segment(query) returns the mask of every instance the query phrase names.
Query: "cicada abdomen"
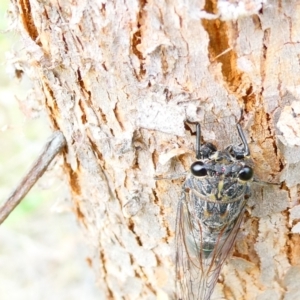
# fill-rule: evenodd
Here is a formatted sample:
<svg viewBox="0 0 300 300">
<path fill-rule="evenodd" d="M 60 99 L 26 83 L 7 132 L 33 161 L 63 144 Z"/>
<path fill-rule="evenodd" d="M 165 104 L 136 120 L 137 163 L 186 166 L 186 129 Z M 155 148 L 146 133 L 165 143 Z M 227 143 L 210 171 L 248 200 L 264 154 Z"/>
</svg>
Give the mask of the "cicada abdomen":
<svg viewBox="0 0 300 300">
<path fill-rule="evenodd" d="M 211 144 L 200 145 L 200 125 L 197 123 L 197 138 L 196 153 L 197 161 L 191 165 L 190 172 L 185 181 L 177 213 L 176 236 L 176 266 L 178 299 L 209 300 L 217 281 L 220 271 L 234 244 L 244 213 L 245 205 L 250 193 L 248 183 L 253 175 L 253 171 L 249 164 L 250 151 L 241 127 L 237 124 L 237 129 L 242 142 L 242 146 L 228 146 L 224 151 L 219 151 Z"/>
</svg>

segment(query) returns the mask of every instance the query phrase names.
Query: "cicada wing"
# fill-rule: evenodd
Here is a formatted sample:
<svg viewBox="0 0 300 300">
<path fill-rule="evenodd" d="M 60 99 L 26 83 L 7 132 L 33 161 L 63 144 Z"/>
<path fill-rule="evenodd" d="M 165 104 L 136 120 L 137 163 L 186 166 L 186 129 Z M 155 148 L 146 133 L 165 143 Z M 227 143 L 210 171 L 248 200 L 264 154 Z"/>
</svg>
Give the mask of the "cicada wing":
<svg viewBox="0 0 300 300">
<path fill-rule="evenodd" d="M 177 209 L 176 232 L 176 263 L 177 289 L 178 299 L 183 300 L 209 300 L 218 279 L 221 268 L 232 249 L 235 240 L 244 214 L 245 205 L 242 206 L 239 214 L 233 223 L 225 225 L 219 233 L 215 245 L 208 245 L 204 241 L 204 231 L 199 220 L 195 222 L 194 213 L 190 211 L 187 202 L 187 195 L 184 191 Z"/>
<path fill-rule="evenodd" d="M 235 220 L 233 224 L 227 224 L 220 233 L 219 240 L 211 254 L 211 258 L 210 264 L 206 270 L 207 274 L 206 287 L 207 290 L 205 300 L 209 300 L 217 281 L 222 267 L 231 252 L 244 216 L 245 206 L 241 210 L 239 215 Z"/>
<path fill-rule="evenodd" d="M 176 225 L 176 280 L 177 292 L 178 300 L 191 299 L 197 299 L 197 295 L 194 291 L 194 287 L 198 288 L 197 287 L 201 282 L 201 274 L 199 271 L 199 267 L 195 265 L 195 263 L 192 258 L 189 257 L 189 252 L 186 243 L 185 235 L 189 232 L 185 227 L 189 221 L 187 218 L 188 217 L 186 201 L 181 200 L 178 206 Z M 195 245 L 197 242 L 195 239 Z"/>
</svg>

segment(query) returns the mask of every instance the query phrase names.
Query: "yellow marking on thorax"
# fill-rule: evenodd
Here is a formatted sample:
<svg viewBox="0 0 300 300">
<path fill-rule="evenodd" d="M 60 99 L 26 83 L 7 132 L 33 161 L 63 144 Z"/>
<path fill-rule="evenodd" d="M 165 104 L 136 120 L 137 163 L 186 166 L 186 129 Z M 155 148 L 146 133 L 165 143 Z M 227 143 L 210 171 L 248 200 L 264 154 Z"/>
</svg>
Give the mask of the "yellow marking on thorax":
<svg viewBox="0 0 300 300">
<path fill-rule="evenodd" d="M 221 192 L 223 188 L 224 184 L 224 176 L 221 177 L 223 178 L 219 181 L 218 186 L 218 196 L 220 199 L 221 195 Z"/>
</svg>

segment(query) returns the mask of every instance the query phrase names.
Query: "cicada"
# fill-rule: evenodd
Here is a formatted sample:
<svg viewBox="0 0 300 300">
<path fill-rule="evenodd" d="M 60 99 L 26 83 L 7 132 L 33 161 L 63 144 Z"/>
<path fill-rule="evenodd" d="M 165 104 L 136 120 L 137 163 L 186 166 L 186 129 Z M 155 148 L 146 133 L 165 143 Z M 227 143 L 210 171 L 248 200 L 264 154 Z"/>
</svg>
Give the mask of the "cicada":
<svg viewBox="0 0 300 300">
<path fill-rule="evenodd" d="M 216 284 L 222 267 L 233 246 L 243 218 L 246 202 L 250 195 L 249 182 L 253 176 L 253 170 L 250 166 L 250 150 L 240 124 L 237 124 L 237 131 L 242 142 L 241 145 L 231 145 L 219 152 L 212 143 L 201 145 L 200 124 L 197 124 L 196 156 L 197 160 L 192 165 L 184 183 L 177 213 L 176 228 L 176 255 L 177 299 L 209 300 Z"/>
</svg>

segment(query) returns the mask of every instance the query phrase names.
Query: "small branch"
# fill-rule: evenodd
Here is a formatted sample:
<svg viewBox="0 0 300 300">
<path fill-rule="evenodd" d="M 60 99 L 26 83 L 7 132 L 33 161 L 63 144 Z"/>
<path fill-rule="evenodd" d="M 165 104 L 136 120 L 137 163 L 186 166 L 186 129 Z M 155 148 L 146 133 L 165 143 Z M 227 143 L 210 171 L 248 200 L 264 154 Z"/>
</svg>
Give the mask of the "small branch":
<svg viewBox="0 0 300 300">
<path fill-rule="evenodd" d="M 54 158 L 62 149 L 66 145 L 66 141 L 61 131 L 55 131 L 49 139 L 40 155 L 26 175 L 18 185 L 9 197 L 1 207 L 0 210 L 0 224 L 4 223 L 3 222 L 26 195 L 32 187 L 37 181 L 44 173 L 48 166 Z"/>
</svg>

